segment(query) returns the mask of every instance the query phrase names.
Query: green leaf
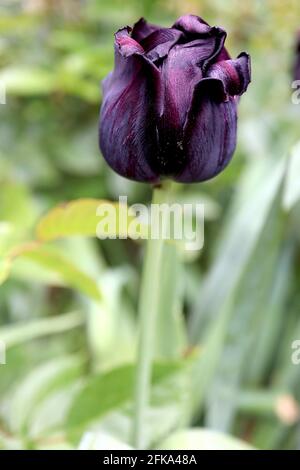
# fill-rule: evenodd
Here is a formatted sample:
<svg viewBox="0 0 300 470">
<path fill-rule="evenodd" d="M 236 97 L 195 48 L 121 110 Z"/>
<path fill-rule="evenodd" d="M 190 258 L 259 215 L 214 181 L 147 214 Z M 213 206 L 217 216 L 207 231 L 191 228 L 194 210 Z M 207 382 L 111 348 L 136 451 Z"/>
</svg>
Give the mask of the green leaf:
<svg viewBox="0 0 300 470">
<path fill-rule="evenodd" d="M 4 282 L 5 282 L 9 275 L 11 268 L 11 264 L 12 264 L 10 259 L 4 257 L 0 257 L 0 285 Z"/>
<path fill-rule="evenodd" d="M 142 224 L 138 224 L 137 231 L 134 223 L 136 219 L 128 213 L 126 204 L 113 203 L 109 201 L 93 199 L 79 199 L 59 206 L 53 209 L 46 215 L 41 220 L 37 228 L 37 236 L 40 241 L 48 241 L 71 236 L 106 237 L 129 236 L 133 233 L 144 231 Z M 109 223 L 101 225 L 105 218 L 109 219 Z M 108 216 L 113 213 L 112 217 Z"/>
<path fill-rule="evenodd" d="M 39 265 L 48 270 L 55 273 L 58 277 L 58 282 L 71 287 L 98 301 L 101 297 L 98 285 L 90 276 L 82 271 L 71 261 L 61 253 L 58 249 L 51 246 L 41 245 L 35 242 L 32 242 L 15 247 L 13 251 L 7 257 L 7 263 L 11 262 L 12 263 L 19 259 L 26 260 Z M 4 273 L 8 274 L 8 270 L 6 265 L 6 271 L 3 271 L 2 282 L 5 278 Z"/>
<path fill-rule="evenodd" d="M 104 451 L 111 450 L 132 450 L 134 449 L 127 444 L 118 439 L 103 431 L 95 432 L 89 431 L 83 435 L 78 447 L 79 450 L 106 450 Z"/>
<path fill-rule="evenodd" d="M 27 230 L 33 222 L 35 214 L 34 207 L 28 188 L 23 185 L 10 182 L 2 182 L 1 187 L 0 221 L 4 221 L 9 222 L 19 230 Z"/>
<path fill-rule="evenodd" d="M 86 327 L 88 344 L 90 353 L 96 364 L 101 365 L 101 369 L 106 370 L 114 368 L 121 364 L 133 362 L 135 357 L 136 349 L 136 335 L 135 308 L 126 294 L 131 283 L 135 286 L 136 279 L 135 273 L 126 267 L 107 270 L 101 275 L 99 282 L 102 295 L 102 302 L 96 302 L 90 301 Z"/>
<path fill-rule="evenodd" d="M 152 381 L 151 397 L 144 422 L 147 438 L 145 445 L 148 449 L 179 427 L 188 426 L 189 418 L 189 397 L 190 379 L 188 362 L 175 367 L 174 373 L 169 375 L 165 375 Z M 100 420 L 88 423 L 84 435 L 96 432 L 108 434 L 128 445 L 132 445 L 132 413 L 134 404 L 132 400 L 133 396 L 131 394 L 129 399 L 121 405 L 102 416 Z M 82 436 L 80 432 L 73 431 L 69 433 L 72 440 L 77 443 Z M 158 369 L 159 364 L 156 363 L 155 373 Z M 170 363 L 171 366 L 176 366 L 176 363 Z M 104 445 L 97 440 L 99 446 Z M 162 363 L 165 369 L 167 364 Z"/>
<path fill-rule="evenodd" d="M 228 435 L 207 429 L 194 428 L 177 431 L 160 444 L 158 448 L 164 450 L 254 450 L 254 448 L 247 444 L 247 443 Z"/>
<path fill-rule="evenodd" d="M 85 323 L 85 318 L 83 314 L 79 312 L 72 312 L 54 317 L 50 317 L 28 322 L 20 322 L 4 327 L 0 328 L 0 338 L 5 344 L 7 348 L 41 337 L 61 333 L 81 326 Z"/>
<path fill-rule="evenodd" d="M 286 159 L 282 159 L 276 164 L 267 162 L 256 164 L 245 172 L 241 187 L 231 209 L 228 225 L 223 232 L 214 261 L 200 291 L 197 304 L 194 309 L 190 328 L 192 338 L 196 343 L 203 333 L 203 323 L 209 318 L 217 316 L 223 304 L 234 292 L 259 238 L 273 203 L 283 182 L 286 166 Z"/>
<path fill-rule="evenodd" d="M 220 359 L 226 360 L 230 371 L 229 381 L 236 377 L 236 370 L 230 365 L 232 360 L 230 353 L 230 338 L 228 335 L 229 349 L 228 354 L 223 353 L 223 348 L 232 320 L 236 305 L 236 300 L 242 281 L 244 281 L 243 291 L 250 297 L 246 308 L 251 311 L 253 300 L 253 295 L 248 295 L 250 291 L 244 274 L 252 261 L 252 268 L 261 270 L 256 259 L 252 258 L 259 243 L 270 214 L 275 206 L 275 224 L 278 217 L 276 207 L 280 206 L 281 192 L 286 165 L 284 158 L 270 168 L 270 163 L 262 165 L 258 164 L 245 173 L 243 182 L 231 208 L 229 221 L 221 238 L 214 262 L 204 282 L 200 292 L 191 325 L 191 333 L 193 340 L 199 341 L 203 349 L 195 366 L 194 373 L 194 398 L 195 406 L 199 408 L 203 406 L 205 398 L 213 400 L 209 391 L 214 375 L 218 381 L 216 373 Z M 238 331 L 238 344 L 240 344 L 240 330 L 241 324 L 245 326 L 244 334 L 248 339 L 250 314 L 241 308 L 241 314 L 237 319 L 234 331 Z M 264 243 L 271 246 L 269 238 L 278 243 L 278 236 L 273 238 L 272 231 L 266 234 Z M 219 383 L 215 387 L 216 393 L 227 392 L 222 381 L 222 387 Z M 220 377 L 228 372 L 228 368 L 220 366 Z M 218 421 L 227 408 L 222 407 L 222 413 L 215 412 Z M 262 259 L 264 252 L 263 246 L 258 259 Z M 221 401 L 215 399 L 214 404 L 223 403 L 224 396 Z M 256 281 L 256 276 L 252 274 L 251 284 Z M 266 270 L 270 268 L 269 264 L 265 264 Z M 240 309 L 237 307 L 237 316 Z M 234 403 L 234 397 L 230 400 Z"/>
<path fill-rule="evenodd" d="M 76 379 L 82 375 L 84 362 L 81 357 L 73 356 L 75 357 L 65 357 L 61 359 L 57 358 L 47 363 L 42 365 L 35 369 L 17 386 L 16 390 L 9 398 L 9 414 L 8 418 L 10 429 L 16 432 L 27 434 L 27 429 L 33 412 L 39 404 L 53 393 L 68 386 L 73 383 Z"/>
<path fill-rule="evenodd" d="M 240 390 L 238 398 L 238 407 L 240 412 L 249 416 L 261 417 L 262 416 L 275 417 L 283 424 L 287 426 L 291 426 L 297 423 L 299 419 L 299 405 L 293 396 L 289 392 L 283 391 L 285 389 L 277 390 L 272 386 L 272 390 L 264 389 Z"/>
<path fill-rule="evenodd" d="M 64 428 L 70 407 L 74 399 L 82 385 L 82 374 L 77 376 L 74 376 L 72 380 L 61 388 L 52 391 L 39 403 L 34 408 L 30 414 L 28 421 L 27 437 L 31 443 L 32 441 L 35 448 L 45 445 L 46 447 L 56 442 L 56 437 L 58 437 L 60 443 L 67 442 L 67 437 L 64 431 Z"/>
<path fill-rule="evenodd" d="M 208 411 L 206 425 L 211 428 L 229 432 L 236 412 L 236 403 L 242 381 L 247 379 L 247 369 L 250 356 L 254 349 L 258 350 L 260 334 L 264 326 L 265 315 L 262 314 L 262 305 L 264 305 L 264 314 L 269 305 L 274 275 L 278 266 L 279 254 L 281 248 L 282 232 L 284 225 L 284 220 L 281 207 L 281 190 L 279 192 L 273 203 L 270 213 L 265 221 L 264 228 L 258 240 L 255 248 L 236 289 L 229 322 L 227 326 L 222 353 L 212 386 L 208 394 Z M 260 348 L 265 352 L 263 343 Z M 245 338 L 242 342 L 240 337 Z"/>
<path fill-rule="evenodd" d="M 286 180 L 284 189 L 283 202 L 283 207 L 287 210 L 291 210 L 295 204 L 299 201 L 300 197 L 300 186 L 299 182 L 300 168 L 300 141 L 294 147 L 291 152 L 288 165 L 287 172 Z"/>
<path fill-rule="evenodd" d="M 80 430 L 89 424 L 98 420 L 109 412 L 120 407 L 132 399 L 133 394 L 135 366 L 131 365 L 127 365 L 112 370 L 112 371 L 92 377 L 80 392 L 74 401 L 70 410 L 67 425 L 70 430 Z M 153 386 L 176 373 L 182 368 L 182 364 L 178 363 L 168 363 L 164 364 L 155 364 L 152 379 Z"/>
<path fill-rule="evenodd" d="M 274 269 L 271 288 L 267 298 L 264 304 L 264 315 L 260 315 L 260 320 L 255 334 L 256 354 L 256 360 L 250 363 L 247 372 L 247 377 L 251 384 L 259 384 L 263 382 L 264 378 L 272 366 L 274 359 L 274 352 L 282 338 L 282 330 L 284 327 L 286 319 L 286 311 L 285 307 L 291 290 L 294 258 L 295 254 L 295 246 L 290 238 L 283 245 L 279 256 L 277 259 L 277 265 Z"/>
<path fill-rule="evenodd" d="M 36 210 L 28 188 L 24 185 L 5 181 L 1 183 L 0 210 L 0 255 L 4 254 L 8 249 L 24 240 L 24 237 L 31 228 L 36 217 Z"/>
<path fill-rule="evenodd" d="M 24 66 L 20 67 L 13 66 L 5 69 L 0 73 L 0 81 L 6 85 L 6 89 L 9 94 L 25 96 L 30 95 L 41 95 L 52 93 L 55 89 L 55 78 L 52 73 L 44 69 Z"/>
<path fill-rule="evenodd" d="M 71 236 L 84 236 L 95 237 L 97 224 L 99 220 L 97 217 L 97 208 L 105 201 L 90 199 L 82 199 L 59 205 L 53 209 L 40 220 L 36 231 L 38 240 L 49 241 Z"/>
</svg>

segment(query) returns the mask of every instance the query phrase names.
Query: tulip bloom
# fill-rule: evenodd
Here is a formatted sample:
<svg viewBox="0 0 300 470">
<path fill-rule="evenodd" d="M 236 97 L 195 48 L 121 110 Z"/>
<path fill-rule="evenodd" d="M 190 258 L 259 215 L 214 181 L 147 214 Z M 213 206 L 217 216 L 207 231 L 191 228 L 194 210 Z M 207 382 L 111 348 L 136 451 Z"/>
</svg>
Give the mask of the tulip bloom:
<svg viewBox="0 0 300 470">
<path fill-rule="evenodd" d="M 236 146 L 237 118 L 237 107 L 240 95 L 245 92 L 250 81 L 250 60 L 247 53 L 240 54 L 237 59 L 231 59 L 224 45 L 226 33 L 223 29 L 209 26 L 205 21 L 194 15 L 180 17 L 170 29 L 147 23 L 144 19 L 140 19 L 132 29 L 128 27 L 121 29 L 115 34 L 115 68 L 103 82 L 103 101 L 100 118 L 100 147 L 107 162 L 118 174 L 130 179 L 143 182 L 159 183 L 162 179 L 169 178 L 179 182 L 198 182 L 210 179 L 222 171 L 230 161 Z"/>
</svg>

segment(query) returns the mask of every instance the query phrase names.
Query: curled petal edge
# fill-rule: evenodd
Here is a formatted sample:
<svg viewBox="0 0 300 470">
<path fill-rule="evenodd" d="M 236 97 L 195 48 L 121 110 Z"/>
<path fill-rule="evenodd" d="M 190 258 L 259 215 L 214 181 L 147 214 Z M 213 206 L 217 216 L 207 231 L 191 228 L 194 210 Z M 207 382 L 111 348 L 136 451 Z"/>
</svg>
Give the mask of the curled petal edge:
<svg viewBox="0 0 300 470">
<path fill-rule="evenodd" d="M 123 57 L 129 57 L 134 54 L 138 54 L 142 55 L 145 52 L 142 46 L 134 39 L 130 36 L 130 32 L 133 30 L 128 26 L 118 30 L 115 34 L 115 45 L 118 50 Z"/>
<path fill-rule="evenodd" d="M 213 64 L 207 71 L 207 77 L 221 80 L 228 95 L 233 96 L 241 95 L 246 92 L 248 86 L 251 81 L 251 63 L 249 54 L 242 52 L 236 59 L 230 60 L 224 60 Z"/>
</svg>

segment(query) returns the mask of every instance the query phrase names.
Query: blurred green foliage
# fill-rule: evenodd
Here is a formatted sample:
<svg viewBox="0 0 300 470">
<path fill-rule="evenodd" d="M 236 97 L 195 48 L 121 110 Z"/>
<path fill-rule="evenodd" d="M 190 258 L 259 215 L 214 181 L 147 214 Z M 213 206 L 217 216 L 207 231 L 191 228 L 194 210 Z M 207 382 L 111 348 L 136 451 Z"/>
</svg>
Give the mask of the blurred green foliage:
<svg viewBox="0 0 300 470">
<path fill-rule="evenodd" d="M 225 172 L 213 181 L 201 185 L 175 188 L 177 201 L 204 201 L 206 209 L 206 242 L 200 256 L 188 258 L 171 246 L 167 247 L 164 277 L 165 297 L 160 305 L 151 405 L 145 426 L 149 429 L 149 446 L 162 448 L 243 447 L 242 443 L 206 428 L 232 435 L 258 448 L 287 449 L 300 447 L 300 367 L 292 364 L 292 341 L 300 339 L 299 254 L 299 170 L 300 147 L 293 147 L 300 138 L 300 107 L 291 104 L 291 66 L 293 58 L 294 33 L 300 27 L 300 5 L 298 0 L 246 0 L 185 0 L 0 0 L 0 81 L 7 87 L 7 103 L 0 108 L 0 335 L 7 346 L 6 365 L 0 365 L 0 448 L 77 448 L 103 448 L 108 441 L 114 446 L 130 445 L 130 426 L 132 411 L 132 375 L 135 352 L 137 325 L 136 312 L 143 245 L 129 240 L 98 241 L 76 227 L 63 238 L 49 236 L 48 241 L 31 243 L 39 237 L 35 228 L 43 215 L 59 203 L 80 198 L 101 198 L 116 200 L 120 194 L 129 196 L 129 203 L 149 201 L 151 188 L 121 179 L 108 168 L 99 154 L 97 139 L 97 123 L 101 97 L 100 82 L 113 66 L 113 32 L 145 15 L 151 21 L 168 25 L 183 13 L 194 13 L 228 30 L 228 47 L 234 56 L 245 49 L 252 55 L 253 82 L 241 100 L 238 148 L 233 162 Z M 83 210 L 83 217 L 89 224 L 89 213 Z"/>
</svg>

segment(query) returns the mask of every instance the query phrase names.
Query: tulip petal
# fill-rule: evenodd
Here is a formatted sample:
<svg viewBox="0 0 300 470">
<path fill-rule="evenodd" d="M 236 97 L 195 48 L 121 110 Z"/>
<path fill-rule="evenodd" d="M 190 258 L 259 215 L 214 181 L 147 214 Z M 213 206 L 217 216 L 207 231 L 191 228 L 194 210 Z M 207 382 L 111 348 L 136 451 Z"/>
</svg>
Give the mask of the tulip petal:
<svg viewBox="0 0 300 470">
<path fill-rule="evenodd" d="M 209 42 L 213 41 L 214 47 L 209 57 L 208 56 L 202 65 L 202 70 L 205 71 L 210 64 L 216 59 L 221 56 L 228 55 L 228 54 L 224 47 L 224 43 L 227 35 L 225 31 L 222 28 L 209 26 L 203 19 L 195 15 L 186 15 L 181 17 L 177 20 L 173 26 L 173 28 L 176 28 L 185 33 L 189 42 L 187 43 L 190 44 L 191 42 L 191 38 L 202 38 Z"/>
<path fill-rule="evenodd" d="M 131 32 L 131 28 L 127 27 L 126 28 L 119 29 L 115 35 L 115 46 L 119 48 L 120 54 L 124 57 L 128 57 L 132 55 L 137 53 L 140 54 L 144 54 L 144 48 L 128 34 Z"/>
<path fill-rule="evenodd" d="M 181 16 L 174 24 L 173 27 L 181 30 L 185 32 L 186 33 L 196 35 L 201 35 L 205 34 L 206 35 L 210 34 L 212 28 L 201 18 L 195 15 L 183 15 L 185 16 Z"/>
<path fill-rule="evenodd" d="M 160 153 L 158 157 L 159 164 L 156 170 L 164 174 L 173 174 L 178 172 L 182 167 L 185 157 L 182 150 L 183 133 L 183 129 L 192 100 L 193 93 L 196 85 L 203 78 L 202 65 L 214 52 L 216 48 L 216 42 L 215 37 L 205 39 L 203 38 L 196 39 L 186 44 L 180 44 L 176 45 L 169 51 L 168 56 L 161 65 L 161 78 L 162 88 L 158 126 L 159 145 Z"/>
<path fill-rule="evenodd" d="M 223 83 L 226 91 L 229 95 L 233 96 L 242 94 L 246 91 L 249 84 L 251 80 L 251 71 L 250 58 L 248 54 L 242 53 L 234 60 L 226 60 L 218 62 L 212 65 L 207 72 L 207 76 L 213 78 L 220 79 Z"/>
<path fill-rule="evenodd" d="M 199 82 L 195 89 L 192 102 L 187 119 L 184 131 L 183 147 L 186 158 L 183 171 L 174 176 L 175 181 L 190 183 L 204 181 L 213 177 L 222 171 L 230 161 L 236 146 L 237 110 L 237 102 L 235 98 L 224 101 L 226 94 L 222 81 L 210 78 L 205 78 Z"/>
<path fill-rule="evenodd" d="M 177 45 L 170 50 L 167 57 L 161 65 L 161 91 L 160 100 L 158 104 L 158 110 L 159 118 L 157 122 L 159 145 L 159 151 L 155 163 L 156 170 L 161 174 L 168 176 L 178 172 L 182 167 L 184 156 L 182 150 L 183 128 L 191 101 L 194 87 L 202 77 L 202 73 L 201 69 L 197 64 L 197 52 L 192 48 L 184 50 L 181 46 Z"/>
<path fill-rule="evenodd" d="M 158 30 L 157 30 L 152 33 L 140 42 L 140 43 L 144 50 L 150 60 L 155 61 L 162 58 L 166 57 L 172 47 L 178 42 L 183 33 L 175 29 L 167 28 L 163 28 Z"/>
<path fill-rule="evenodd" d="M 141 41 L 154 32 L 161 29 L 161 27 L 147 22 L 144 18 L 140 18 L 138 22 L 134 24 L 132 32 L 132 38 L 139 42 Z"/>
<path fill-rule="evenodd" d="M 161 74 L 161 90 L 159 114 L 160 117 L 157 123 L 159 144 L 159 153 L 154 163 L 156 163 L 155 170 L 161 174 L 168 175 L 176 174 L 181 170 L 185 157 L 182 147 L 183 137 L 183 129 L 192 100 L 192 98 L 195 87 L 203 77 L 202 66 L 212 55 L 216 49 L 216 38 L 212 36 L 209 38 L 198 38 L 186 44 L 178 44 L 171 48 L 167 57 L 160 66 Z"/>
<path fill-rule="evenodd" d="M 156 66 L 141 53 L 138 47 L 134 53 L 135 44 L 127 38 L 123 29 L 120 36 L 117 32 L 115 50 L 115 69 L 104 82 L 103 91 L 103 100 L 100 119 L 99 143 L 104 157 L 110 166 L 119 174 L 130 179 L 147 182 L 157 182 L 160 178 L 152 169 L 149 163 L 153 155 L 157 153 L 156 109 L 155 102 L 157 94 L 156 87 L 160 87 L 160 75 Z"/>
<path fill-rule="evenodd" d="M 183 126 L 190 106 L 193 92 L 196 84 L 203 78 L 202 65 L 211 57 L 215 50 L 216 46 L 215 37 L 207 39 L 200 38 L 185 44 L 181 44 L 177 45 L 170 50 L 168 56 L 161 66 L 162 81 L 164 89 L 161 113 L 175 128 Z"/>
<path fill-rule="evenodd" d="M 161 72 L 163 87 L 163 91 L 160 115 L 175 128 L 182 127 L 185 121 L 187 112 L 189 108 L 194 87 L 202 78 L 202 72 L 200 67 L 198 66 L 199 54 L 201 55 L 201 49 L 191 47 L 187 48 L 180 46 L 176 46 L 171 49 L 167 58 L 163 63 L 161 67 Z"/>
<path fill-rule="evenodd" d="M 226 48 L 224 47 L 223 47 L 220 53 L 215 57 L 214 62 L 217 62 L 225 60 L 230 60 L 231 58 Z"/>
</svg>

